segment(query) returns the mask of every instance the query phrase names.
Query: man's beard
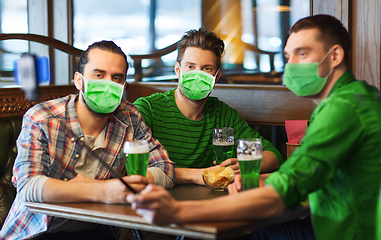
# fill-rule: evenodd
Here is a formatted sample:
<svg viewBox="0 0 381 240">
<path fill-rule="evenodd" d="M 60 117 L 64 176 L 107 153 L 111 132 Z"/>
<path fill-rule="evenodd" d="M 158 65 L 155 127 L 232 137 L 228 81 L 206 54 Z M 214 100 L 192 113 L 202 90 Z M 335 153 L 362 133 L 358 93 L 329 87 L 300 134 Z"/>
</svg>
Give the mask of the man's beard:
<svg viewBox="0 0 381 240">
<path fill-rule="evenodd" d="M 84 98 L 84 96 L 85 95 L 81 94 L 83 101 L 85 104 L 87 108 L 93 116 L 100 118 L 108 117 L 114 113 L 100 113 L 96 112 L 89 107 Z"/>
</svg>

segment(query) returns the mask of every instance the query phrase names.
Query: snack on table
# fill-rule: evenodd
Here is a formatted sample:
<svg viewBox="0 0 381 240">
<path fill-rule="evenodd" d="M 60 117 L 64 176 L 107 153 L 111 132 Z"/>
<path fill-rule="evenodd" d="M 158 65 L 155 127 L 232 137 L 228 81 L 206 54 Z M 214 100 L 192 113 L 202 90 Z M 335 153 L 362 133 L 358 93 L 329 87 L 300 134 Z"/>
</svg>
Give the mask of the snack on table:
<svg viewBox="0 0 381 240">
<path fill-rule="evenodd" d="M 224 188 L 234 181 L 234 171 L 229 167 L 222 167 L 212 170 L 204 170 L 203 177 L 204 181 L 208 186 L 216 188 Z"/>
</svg>

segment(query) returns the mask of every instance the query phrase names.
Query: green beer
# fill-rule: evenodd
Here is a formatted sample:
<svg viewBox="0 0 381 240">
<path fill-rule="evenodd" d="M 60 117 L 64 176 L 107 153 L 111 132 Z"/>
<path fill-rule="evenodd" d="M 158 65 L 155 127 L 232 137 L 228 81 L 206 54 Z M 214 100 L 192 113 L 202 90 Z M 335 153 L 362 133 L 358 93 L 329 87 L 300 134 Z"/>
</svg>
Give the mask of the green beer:
<svg viewBox="0 0 381 240">
<path fill-rule="evenodd" d="M 148 165 L 149 155 L 149 149 L 147 141 L 143 140 L 137 141 L 139 140 L 135 141 L 126 141 L 124 146 L 125 158 L 125 163 L 128 176 L 129 175 L 141 175 L 145 177 Z"/>
<path fill-rule="evenodd" d="M 240 170 L 241 177 L 242 191 L 259 187 L 259 179 L 260 169 L 262 161 L 262 156 L 258 156 L 261 158 L 255 159 L 251 158 L 253 157 L 247 158 L 247 156 L 242 158 L 238 157 L 238 161 Z"/>
<path fill-rule="evenodd" d="M 231 158 L 233 153 L 234 142 L 213 142 L 213 145 L 216 158 L 216 164 L 218 165 L 220 164 L 227 159 Z"/>
<path fill-rule="evenodd" d="M 240 170 L 242 191 L 259 187 L 259 179 L 260 169 L 262 162 L 262 143 L 261 139 L 255 138 L 246 138 L 237 140 L 237 154 L 238 162 Z"/>
<path fill-rule="evenodd" d="M 221 128 L 214 128 L 212 137 L 213 139 L 213 145 L 215 156 L 216 164 L 218 165 L 222 163 L 224 161 L 232 157 L 233 153 L 234 141 L 234 129 L 230 127 L 223 127 Z"/>
</svg>

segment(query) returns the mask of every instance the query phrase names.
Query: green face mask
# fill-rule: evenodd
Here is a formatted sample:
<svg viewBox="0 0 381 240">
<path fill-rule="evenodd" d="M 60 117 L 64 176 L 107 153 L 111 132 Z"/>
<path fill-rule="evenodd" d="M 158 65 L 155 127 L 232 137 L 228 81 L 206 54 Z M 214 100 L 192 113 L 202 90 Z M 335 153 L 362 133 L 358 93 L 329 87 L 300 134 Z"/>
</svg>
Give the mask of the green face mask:
<svg viewBox="0 0 381 240">
<path fill-rule="evenodd" d="M 180 89 L 183 94 L 190 99 L 194 100 L 198 100 L 206 98 L 209 95 L 213 88 L 215 83 L 215 79 L 217 75 L 219 70 L 217 72 L 214 76 L 201 70 L 194 70 L 188 71 L 181 73 L 181 69 L 180 71 Z"/>
<path fill-rule="evenodd" d="M 323 78 L 319 77 L 318 67 L 320 64 L 326 57 L 330 51 L 326 55 L 319 63 L 315 62 L 311 63 L 286 63 L 283 78 L 284 83 L 292 92 L 298 96 L 309 96 L 314 95 L 318 93 L 322 90 L 326 83 L 328 76 L 332 73 L 334 69 L 332 69 L 328 75 Z"/>
<path fill-rule="evenodd" d="M 110 80 L 100 79 L 86 79 L 81 75 L 84 81 L 84 91 L 82 91 L 85 102 L 89 108 L 95 112 L 100 113 L 113 113 L 120 104 L 123 95 L 124 85 L 114 82 Z"/>
</svg>

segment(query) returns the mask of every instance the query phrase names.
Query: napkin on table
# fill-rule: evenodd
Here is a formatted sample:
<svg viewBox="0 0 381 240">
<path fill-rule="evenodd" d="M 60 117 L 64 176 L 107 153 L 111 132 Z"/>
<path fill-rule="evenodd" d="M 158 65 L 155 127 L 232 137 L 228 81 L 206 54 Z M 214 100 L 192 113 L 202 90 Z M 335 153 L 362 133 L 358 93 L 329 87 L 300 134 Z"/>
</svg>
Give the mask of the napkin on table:
<svg viewBox="0 0 381 240">
<path fill-rule="evenodd" d="M 286 132 L 289 144 L 300 144 L 301 140 L 304 136 L 307 128 L 308 126 L 309 120 L 286 120 L 285 123 Z"/>
</svg>

